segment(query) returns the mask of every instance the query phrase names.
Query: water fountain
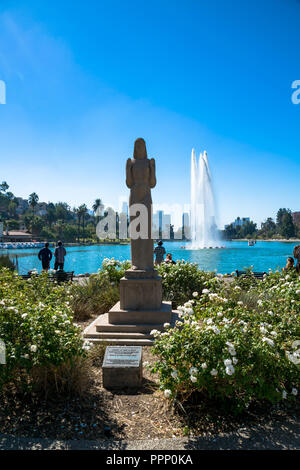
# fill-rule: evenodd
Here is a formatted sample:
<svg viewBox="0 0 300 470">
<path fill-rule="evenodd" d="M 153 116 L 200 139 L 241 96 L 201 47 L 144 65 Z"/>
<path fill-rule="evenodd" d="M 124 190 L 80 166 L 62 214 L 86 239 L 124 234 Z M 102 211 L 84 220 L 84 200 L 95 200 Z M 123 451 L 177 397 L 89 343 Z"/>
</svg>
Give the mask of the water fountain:
<svg viewBox="0 0 300 470">
<path fill-rule="evenodd" d="M 206 248 L 221 248 L 221 244 L 216 221 L 216 210 L 210 170 L 206 151 L 200 154 L 199 160 L 197 165 L 195 150 L 193 148 L 191 158 L 191 237 L 192 241 L 188 248 L 194 250 Z"/>
</svg>

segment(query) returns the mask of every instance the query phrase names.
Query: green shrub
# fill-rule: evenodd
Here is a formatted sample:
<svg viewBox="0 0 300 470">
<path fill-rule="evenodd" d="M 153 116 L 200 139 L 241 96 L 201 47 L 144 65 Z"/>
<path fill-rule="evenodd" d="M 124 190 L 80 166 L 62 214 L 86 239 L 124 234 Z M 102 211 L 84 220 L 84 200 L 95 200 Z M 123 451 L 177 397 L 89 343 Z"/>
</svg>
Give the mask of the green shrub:
<svg viewBox="0 0 300 470">
<path fill-rule="evenodd" d="M 273 403 L 283 400 L 293 400 L 298 393 L 300 381 L 300 281 L 296 273 L 289 274 L 276 272 L 271 274 L 246 293 L 236 281 L 232 284 L 208 281 L 209 287 L 202 290 L 202 297 L 189 301 L 179 308 L 182 317 L 173 328 L 161 333 L 154 331 L 155 343 L 153 351 L 159 358 L 152 371 L 158 372 L 162 389 L 167 397 L 176 397 L 180 400 L 186 400 L 191 394 L 214 400 L 237 411 L 247 408 L 252 401 L 263 400 Z M 246 294 L 251 295 L 250 306 L 242 300 Z"/>
<path fill-rule="evenodd" d="M 6 364 L 0 366 L 0 391 L 3 386 L 13 383 L 17 387 L 33 388 L 41 381 L 35 381 L 35 377 L 47 376 L 48 386 L 50 377 L 55 381 L 60 370 L 60 384 L 64 381 L 61 373 L 63 369 L 68 372 L 68 376 L 78 368 L 78 363 L 86 354 L 80 334 L 80 328 L 74 324 L 69 304 L 67 300 L 68 286 L 60 286 L 49 282 L 46 272 L 39 276 L 34 276 L 26 281 L 16 276 L 5 268 L 0 271 L 0 339 L 4 342 L 6 349 Z M 62 385 L 56 388 L 63 389 Z"/>
<path fill-rule="evenodd" d="M 130 262 L 128 261 L 121 262 L 113 258 L 111 259 L 104 259 L 102 267 L 95 276 L 93 275 L 86 279 L 81 283 L 73 284 L 69 292 L 70 294 L 70 301 L 75 320 L 82 321 L 87 319 L 94 315 L 99 315 L 109 311 L 112 306 L 119 300 L 119 286 L 120 280 L 124 275 L 126 270 L 130 268 Z"/>
<path fill-rule="evenodd" d="M 112 306 L 119 300 L 119 290 L 117 285 L 112 285 L 106 277 L 96 275 L 98 276 L 92 276 L 85 280 L 82 284 L 74 283 L 70 289 L 70 305 L 76 321 L 83 321 L 90 318 L 94 315 L 99 315 L 109 311 Z"/>
<path fill-rule="evenodd" d="M 3 268 L 7 268 L 13 271 L 17 268 L 16 267 L 14 263 L 10 258 L 8 255 L 0 255 L 0 269 Z"/>
<path fill-rule="evenodd" d="M 111 259 L 105 258 L 102 265 L 102 269 L 100 269 L 98 273 L 99 277 L 105 278 L 109 280 L 112 285 L 116 285 L 115 284 L 119 285 L 120 279 L 125 275 L 125 271 L 131 267 L 131 265 L 130 261 L 119 261 L 112 258 Z"/>
<path fill-rule="evenodd" d="M 163 297 L 166 300 L 171 300 L 175 308 L 178 305 L 182 304 L 192 298 L 192 294 L 195 292 L 201 292 L 207 281 L 214 278 L 216 274 L 200 271 L 195 263 L 186 262 L 182 260 L 177 262 L 176 264 L 171 264 L 163 263 L 157 267 L 159 273 L 162 277 Z"/>
</svg>

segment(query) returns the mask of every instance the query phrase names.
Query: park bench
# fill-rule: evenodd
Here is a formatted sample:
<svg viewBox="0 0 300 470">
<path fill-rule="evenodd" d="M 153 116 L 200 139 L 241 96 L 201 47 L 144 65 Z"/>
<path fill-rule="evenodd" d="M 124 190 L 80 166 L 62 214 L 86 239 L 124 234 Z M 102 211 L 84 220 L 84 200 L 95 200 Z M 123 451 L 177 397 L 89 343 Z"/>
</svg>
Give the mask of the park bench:
<svg viewBox="0 0 300 470">
<path fill-rule="evenodd" d="M 268 275 L 267 274 L 266 272 L 249 272 L 251 273 L 244 271 L 236 270 L 237 279 L 238 278 L 244 276 L 253 276 L 258 279 L 261 280 L 263 279 L 264 275 Z"/>
<path fill-rule="evenodd" d="M 64 282 L 71 281 L 73 280 L 74 272 L 75 271 L 70 272 L 66 272 L 61 270 L 59 270 L 54 273 L 48 273 L 48 277 L 50 281 Z M 22 278 L 26 280 L 31 278 L 31 273 L 28 274 L 20 275 Z M 35 276 L 38 274 L 32 274 Z"/>
</svg>

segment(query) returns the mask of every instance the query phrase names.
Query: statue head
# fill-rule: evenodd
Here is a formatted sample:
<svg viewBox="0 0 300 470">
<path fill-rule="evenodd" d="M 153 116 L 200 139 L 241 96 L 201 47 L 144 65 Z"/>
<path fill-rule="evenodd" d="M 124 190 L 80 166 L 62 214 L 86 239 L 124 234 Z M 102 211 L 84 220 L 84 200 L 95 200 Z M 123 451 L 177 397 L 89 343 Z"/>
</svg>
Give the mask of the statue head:
<svg viewBox="0 0 300 470">
<path fill-rule="evenodd" d="M 143 138 L 137 138 L 134 144 L 134 149 L 133 158 L 136 159 L 143 159 L 147 158 L 147 155 L 146 144 Z"/>
</svg>

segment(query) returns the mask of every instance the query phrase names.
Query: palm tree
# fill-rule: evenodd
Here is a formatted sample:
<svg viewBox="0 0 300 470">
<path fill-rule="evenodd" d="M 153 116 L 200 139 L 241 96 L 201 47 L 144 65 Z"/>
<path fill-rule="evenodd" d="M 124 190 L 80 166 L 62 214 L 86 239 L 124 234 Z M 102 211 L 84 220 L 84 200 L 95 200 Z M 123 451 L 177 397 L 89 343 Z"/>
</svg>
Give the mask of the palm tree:
<svg viewBox="0 0 300 470">
<path fill-rule="evenodd" d="M 78 231 L 77 235 L 78 243 L 80 242 L 80 225 L 81 217 L 81 213 L 79 209 L 79 208 L 74 207 L 73 210 L 73 211 L 75 214 L 77 218 L 78 226 Z"/>
<path fill-rule="evenodd" d="M 6 192 L 9 188 L 9 184 L 8 186 L 7 182 L 3 181 L 0 185 L 0 192 L 6 193 Z"/>
<path fill-rule="evenodd" d="M 80 217 L 82 221 L 82 226 L 83 236 L 84 236 L 85 218 L 88 211 L 86 204 L 83 204 L 79 206 L 77 210 L 78 217 Z"/>
<path fill-rule="evenodd" d="M 96 218 L 96 223 L 98 223 L 101 211 L 104 207 L 100 198 L 97 198 L 94 203 L 92 207 L 94 214 Z"/>
<path fill-rule="evenodd" d="M 34 214 L 35 207 L 37 206 L 39 199 L 38 195 L 34 192 L 29 195 L 28 202 L 31 208 L 32 208 L 33 214 Z"/>
</svg>

